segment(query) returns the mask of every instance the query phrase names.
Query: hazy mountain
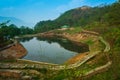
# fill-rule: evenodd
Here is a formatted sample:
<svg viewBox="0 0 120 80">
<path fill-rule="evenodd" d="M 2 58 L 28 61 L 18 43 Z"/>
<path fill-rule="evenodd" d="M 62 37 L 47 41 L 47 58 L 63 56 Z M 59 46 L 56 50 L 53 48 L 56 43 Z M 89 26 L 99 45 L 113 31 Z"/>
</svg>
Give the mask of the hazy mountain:
<svg viewBox="0 0 120 80">
<path fill-rule="evenodd" d="M 33 27 L 34 25 L 31 23 L 27 23 L 17 18 L 13 17 L 6 17 L 0 16 L 0 23 L 3 22 L 10 20 L 10 24 L 14 24 L 18 26 L 18 27 L 23 26 Z"/>
</svg>

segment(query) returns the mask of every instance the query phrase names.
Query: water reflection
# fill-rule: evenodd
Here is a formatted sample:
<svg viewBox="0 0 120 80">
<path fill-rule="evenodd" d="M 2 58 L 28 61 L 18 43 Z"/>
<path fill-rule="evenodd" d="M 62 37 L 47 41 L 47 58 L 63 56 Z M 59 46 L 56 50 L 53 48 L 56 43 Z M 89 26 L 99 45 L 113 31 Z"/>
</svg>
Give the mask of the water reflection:
<svg viewBox="0 0 120 80">
<path fill-rule="evenodd" d="M 79 46 L 75 44 L 74 44 L 68 40 L 67 39 L 55 38 L 49 38 L 37 37 L 37 38 L 35 37 L 33 38 L 24 38 L 19 40 L 22 45 L 27 49 L 28 53 L 24 58 L 25 59 L 37 61 L 39 61 L 51 63 L 61 64 L 63 63 L 70 58 L 76 55 L 77 54 L 79 53 L 77 52 L 83 52 L 88 51 L 88 50 L 85 46 L 86 50 L 82 48 L 84 47 L 80 46 Z"/>
<path fill-rule="evenodd" d="M 34 38 L 32 37 L 26 37 L 28 38 L 25 37 L 23 38 L 19 38 L 19 41 L 22 42 L 27 42 L 31 40 L 32 39 Z"/>
<path fill-rule="evenodd" d="M 52 37 L 48 38 L 44 37 L 37 37 L 37 40 L 42 41 L 40 40 L 45 41 L 46 41 L 51 44 L 52 43 L 56 42 L 60 44 L 60 46 L 68 50 L 73 51 L 78 53 L 82 53 L 88 51 L 89 51 L 89 49 L 87 45 L 79 45 L 72 42 L 66 39 L 57 37 Z"/>
</svg>

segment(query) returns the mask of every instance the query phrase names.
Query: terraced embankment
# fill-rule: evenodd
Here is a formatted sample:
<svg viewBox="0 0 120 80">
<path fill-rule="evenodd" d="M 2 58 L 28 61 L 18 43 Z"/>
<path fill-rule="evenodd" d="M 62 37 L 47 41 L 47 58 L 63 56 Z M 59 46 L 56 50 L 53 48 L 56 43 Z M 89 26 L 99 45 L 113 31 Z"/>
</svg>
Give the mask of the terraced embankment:
<svg viewBox="0 0 120 80">
<path fill-rule="evenodd" d="M 110 46 L 109 45 L 103 38 L 98 35 L 98 33 L 87 31 L 82 31 L 82 32 L 78 34 L 73 34 L 73 35 L 66 33 L 60 34 L 56 34 L 50 33 L 52 34 L 47 33 L 45 34 L 49 34 L 49 36 L 56 36 L 63 37 L 75 42 L 80 43 L 80 41 L 84 43 L 87 42 L 89 42 L 91 39 L 94 43 L 93 44 L 89 44 L 89 54 L 86 54 L 88 55 L 81 57 L 83 58 L 79 60 L 72 64 L 68 64 L 68 65 L 65 64 L 61 65 L 46 63 L 33 61 L 20 59 L 17 60 L 12 62 L 12 65 L 11 62 L 1 62 L 0 65 L 0 70 L 1 68 L 3 72 L 4 69 L 6 72 L 6 69 L 18 70 L 24 73 L 23 69 L 24 70 L 28 70 L 26 69 L 34 70 L 38 70 L 42 69 L 56 71 L 67 69 L 73 69 L 78 67 L 82 65 L 90 60 L 94 57 L 102 52 L 102 53 L 107 52 L 110 50 Z M 104 65 L 97 67 L 83 74 L 82 76 L 87 77 L 100 72 L 101 71 L 105 70 L 106 69 L 111 65 L 111 61 L 110 61 Z M 100 48 L 102 47 L 98 46 L 102 44 L 104 44 L 104 48 Z M 43 37 L 44 36 L 48 36 L 48 35 L 42 34 Z M 38 35 L 38 36 L 42 36 L 40 35 Z M 23 76 L 22 74 L 21 76 Z M 81 74 L 80 75 L 81 77 Z"/>
<path fill-rule="evenodd" d="M 86 78 L 87 78 L 99 73 L 103 72 L 107 70 L 108 70 L 108 69 L 112 63 L 112 62 L 109 58 L 109 57 L 108 55 L 106 59 L 109 61 L 106 63 L 107 64 L 94 68 L 96 69 L 93 69 L 88 72 L 87 72 L 83 75 L 85 79 Z M 103 53 L 108 53 L 110 51 L 110 47 L 109 43 L 108 43 L 101 37 L 99 37 L 100 40 L 105 46 Z"/>
</svg>

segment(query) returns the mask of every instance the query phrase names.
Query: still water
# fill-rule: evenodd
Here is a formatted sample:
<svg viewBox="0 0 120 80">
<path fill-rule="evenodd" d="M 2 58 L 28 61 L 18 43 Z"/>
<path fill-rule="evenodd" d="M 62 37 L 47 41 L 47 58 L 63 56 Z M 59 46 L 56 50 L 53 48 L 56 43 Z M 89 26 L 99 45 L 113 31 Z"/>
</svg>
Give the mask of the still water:
<svg viewBox="0 0 120 80">
<path fill-rule="evenodd" d="M 84 50 L 84 48 L 72 43 L 72 42 L 69 41 L 65 39 L 57 38 L 45 38 L 35 37 L 33 38 L 24 38 L 20 39 L 20 43 L 25 47 L 28 52 L 28 54 L 22 59 L 26 59 L 36 61 L 47 62 L 49 63 L 62 64 L 67 60 L 72 57 L 79 53 L 84 52 L 86 51 L 86 47 Z"/>
</svg>

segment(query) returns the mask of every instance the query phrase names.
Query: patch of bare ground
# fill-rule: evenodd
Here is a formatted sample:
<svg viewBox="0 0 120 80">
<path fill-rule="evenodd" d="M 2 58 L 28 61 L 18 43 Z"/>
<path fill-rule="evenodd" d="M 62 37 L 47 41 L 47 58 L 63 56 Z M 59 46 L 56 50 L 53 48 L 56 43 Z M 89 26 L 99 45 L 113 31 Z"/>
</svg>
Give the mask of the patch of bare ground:
<svg viewBox="0 0 120 80">
<path fill-rule="evenodd" d="M 71 58 L 64 63 L 67 64 L 73 64 L 77 62 L 78 61 L 82 60 L 85 56 L 89 54 L 89 52 L 84 52 L 86 53 L 81 53 Z"/>
<path fill-rule="evenodd" d="M 21 58 L 27 54 L 27 53 L 26 49 L 19 43 L 17 43 L 12 46 L 8 48 L 1 51 L 0 52 L 0 60 L 11 59 L 16 59 Z"/>
</svg>

